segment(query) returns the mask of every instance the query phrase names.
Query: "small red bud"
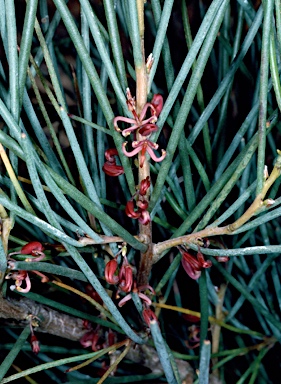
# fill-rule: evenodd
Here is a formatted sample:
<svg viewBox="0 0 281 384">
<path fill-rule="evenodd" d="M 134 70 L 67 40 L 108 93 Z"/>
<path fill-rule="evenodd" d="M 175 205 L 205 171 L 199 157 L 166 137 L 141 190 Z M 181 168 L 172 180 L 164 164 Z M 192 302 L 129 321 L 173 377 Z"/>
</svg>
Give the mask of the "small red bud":
<svg viewBox="0 0 281 384">
<path fill-rule="evenodd" d="M 117 271 L 118 265 L 116 259 L 112 259 L 106 264 L 105 271 L 105 277 L 106 281 L 110 284 L 117 284 L 119 281 L 119 277 L 114 273 Z"/>
<path fill-rule="evenodd" d="M 30 242 L 23 246 L 20 252 L 21 254 L 28 255 L 26 254 L 36 255 L 36 252 L 43 252 L 44 248 L 42 244 L 40 242 L 34 241 L 32 242 Z"/>
<path fill-rule="evenodd" d="M 40 350 L 40 346 L 39 341 L 35 335 L 33 334 L 32 334 L 30 339 L 30 343 L 32 348 L 32 351 L 36 354 L 38 354 Z"/>
</svg>

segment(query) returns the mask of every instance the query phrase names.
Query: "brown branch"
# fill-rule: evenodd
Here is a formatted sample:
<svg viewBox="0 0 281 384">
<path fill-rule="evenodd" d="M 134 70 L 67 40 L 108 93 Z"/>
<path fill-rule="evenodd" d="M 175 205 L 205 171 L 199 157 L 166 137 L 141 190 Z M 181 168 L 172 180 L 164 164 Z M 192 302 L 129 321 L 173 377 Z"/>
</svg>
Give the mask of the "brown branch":
<svg viewBox="0 0 281 384">
<path fill-rule="evenodd" d="M 31 314 L 36 316 L 42 319 L 36 329 L 37 332 L 43 332 L 74 341 L 79 341 L 80 339 L 88 330 L 83 327 L 83 320 L 66 314 L 61 313 L 47 306 L 38 303 L 26 298 L 22 297 L 18 300 L 12 299 L 4 299 L 0 294 L 0 318 L 8 320 L 12 322 L 17 321 L 23 328 L 28 322 L 27 317 Z M 148 345 L 132 345 L 126 357 L 132 361 L 148 368 L 151 369 L 152 373 L 164 373 L 156 351 L 154 348 Z M 175 358 L 182 381 L 188 379 L 191 384 L 194 374 L 193 370 L 188 362 Z"/>
</svg>

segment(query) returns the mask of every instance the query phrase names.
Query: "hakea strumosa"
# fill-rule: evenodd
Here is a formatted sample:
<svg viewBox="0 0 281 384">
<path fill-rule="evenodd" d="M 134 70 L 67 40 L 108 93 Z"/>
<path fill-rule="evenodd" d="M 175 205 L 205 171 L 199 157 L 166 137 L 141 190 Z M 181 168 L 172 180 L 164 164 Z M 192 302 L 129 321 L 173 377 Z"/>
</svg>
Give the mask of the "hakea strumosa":
<svg viewBox="0 0 281 384">
<path fill-rule="evenodd" d="M 150 103 L 145 104 L 140 114 L 137 115 L 135 99 L 132 97 L 129 89 L 127 89 L 127 105 L 129 110 L 132 114 L 134 118 L 128 118 L 121 116 L 116 116 L 113 122 L 114 127 L 118 132 L 122 131 L 122 135 L 125 137 L 134 132 L 134 138 L 136 138 L 136 134 L 140 134 L 141 138 L 132 142 L 133 151 L 127 151 L 126 147 L 127 142 L 123 143 L 122 148 L 123 153 L 128 157 L 131 157 L 139 153 L 141 154 L 139 165 L 142 169 L 145 159 L 146 152 L 156 162 L 160 162 L 166 157 L 166 151 L 162 150 L 162 155 L 158 158 L 154 152 L 159 148 L 158 144 L 147 139 L 154 132 L 158 130 L 156 123 L 163 106 L 163 100 L 162 96 L 158 94 L 154 95 Z M 131 126 L 123 130 L 118 126 L 118 122 L 124 122 L 130 124 Z M 145 117 L 150 110 L 150 117 Z"/>
</svg>

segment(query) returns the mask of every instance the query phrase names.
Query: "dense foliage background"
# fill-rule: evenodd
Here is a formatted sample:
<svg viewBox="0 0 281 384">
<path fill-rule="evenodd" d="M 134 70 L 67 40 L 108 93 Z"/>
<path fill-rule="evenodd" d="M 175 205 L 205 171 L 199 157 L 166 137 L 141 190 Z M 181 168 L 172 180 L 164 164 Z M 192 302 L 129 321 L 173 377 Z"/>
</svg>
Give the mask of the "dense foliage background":
<svg viewBox="0 0 281 384">
<path fill-rule="evenodd" d="M 22 1 L 0 0 L 0 114 L 1 118 L 0 145 L 0 207 L 1 223 L 0 266 L 2 290 L 0 301 L 1 346 L 0 382 L 101 383 L 135 382 L 150 383 L 278 383 L 280 375 L 281 304 L 280 263 L 280 152 L 280 100 L 281 0 L 247 1 L 228 1 L 146 0 L 143 11 L 145 31 L 141 36 L 142 0 L 53 0 L 34 0 Z M 133 119 L 127 105 L 126 92 L 128 86 L 135 100 L 138 116 L 146 101 L 150 102 L 155 94 L 161 94 L 165 103 L 157 121 L 158 130 L 146 136 L 158 145 L 156 159 L 166 149 L 166 158 L 161 162 L 146 158 L 150 184 L 145 211 L 152 221 L 148 224 L 132 218 L 124 207 L 134 198 L 137 202 L 143 173 L 136 157 L 126 157 L 123 142 L 128 140 L 127 151 L 139 137 L 139 132 L 125 138 L 114 129 L 113 118 L 119 116 Z M 120 270 L 126 253 L 134 284 L 126 291 L 110 283 L 105 268 L 109 261 L 117 260 Z M 115 178 L 103 172 L 106 150 L 116 148 L 118 153 L 109 166 L 123 166 L 125 172 Z M 45 258 L 37 261 L 25 260 L 40 255 L 21 251 L 24 245 L 34 241 L 42 243 Z M 139 276 L 146 249 L 146 233 L 151 237 L 152 270 L 147 266 L 145 278 Z M 147 94 L 141 91 L 141 72 L 151 51 L 155 61 L 145 74 Z M 213 263 L 204 268 L 198 260 L 198 253 Z M 88 362 L 78 370 L 65 372 L 82 361 Z M 29 345 L 30 333 L 40 341 L 40 352 L 35 341 Z M 130 299 L 120 308 L 118 304 L 127 294 Z M 21 293 L 29 278 L 32 287 Z M 113 372 L 109 377 L 103 376 L 111 365 Z M 121 129 L 129 128 L 127 123 L 117 122 Z M 47 283 L 35 271 L 47 274 Z M 152 288 L 139 286 L 144 279 Z M 192 273 L 198 273 L 196 280 L 191 278 Z M 141 105 L 139 94 L 146 99 Z"/>
</svg>

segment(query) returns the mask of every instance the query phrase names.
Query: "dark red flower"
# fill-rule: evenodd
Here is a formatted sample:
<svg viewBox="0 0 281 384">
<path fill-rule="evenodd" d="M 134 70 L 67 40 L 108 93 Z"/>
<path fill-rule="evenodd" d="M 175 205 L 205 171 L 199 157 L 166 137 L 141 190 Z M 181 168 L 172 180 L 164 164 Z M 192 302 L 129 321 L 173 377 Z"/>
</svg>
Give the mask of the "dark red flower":
<svg viewBox="0 0 281 384">
<path fill-rule="evenodd" d="M 145 195 L 147 191 L 150 186 L 150 180 L 148 175 L 144 180 L 142 180 L 140 184 L 139 193 L 141 196 L 145 196 Z"/>
<path fill-rule="evenodd" d="M 39 341 L 33 332 L 30 339 L 31 348 L 32 346 L 32 351 L 36 354 L 38 354 L 40 350 L 40 346 Z"/>
<path fill-rule="evenodd" d="M 155 94 L 152 99 L 151 102 L 151 103 L 155 109 L 157 118 L 159 116 L 162 110 L 163 106 L 163 97 L 159 94 Z"/>
<path fill-rule="evenodd" d="M 44 248 L 42 244 L 40 242 L 36 241 L 33 241 L 28 243 L 22 247 L 20 253 L 24 255 L 30 254 L 29 255 L 37 256 L 39 251 L 40 255 L 44 250 Z"/>
<path fill-rule="evenodd" d="M 93 351 L 96 351 L 101 349 L 101 345 L 97 344 L 100 339 L 101 334 L 99 327 L 98 327 L 94 330 L 92 329 L 84 334 L 80 339 L 80 343 L 84 348 L 91 347 Z"/>
<path fill-rule="evenodd" d="M 105 151 L 105 157 L 107 161 L 104 164 L 102 168 L 102 169 L 107 175 L 112 176 L 119 176 L 123 174 L 124 172 L 124 170 L 122 166 L 116 164 L 116 161 L 115 156 L 119 155 L 118 154 L 118 152 L 116 148 L 111 148 Z"/>
<path fill-rule="evenodd" d="M 141 223 L 145 225 L 149 223 L 151 221 L 150 216 L 148 211 L 146 211 L 146 210 L 148 206 L 148 203 L 145 199 L 137 201 L 136 205 L 138 206 L 138 210 L 136 212 L 134 209 L 134 203 L 133 199 L 132 199 L 127 202 L 125 209 L 125 212 L 127 216 L 133 219 L 138 219 Z"/>
<path fill-rule="evenodd" d="M 156 124 L 148 123 L 146 124 L 139 129 L 139 133 L 143 136 L 148 136 L 152 133 L 157 131 L 158 129 L 158 128 Z"/>
<path fill-rule="evenodd" d="M 124 173 L 124 169 L 122 166 L 118 165 L 115 164 L 117 163 L 112 163 L 108 161 L 106 162 L 105 162 L 102 168 L 103 171 L 109 176 L 119 176 L 123 174 Z"/>
<path fill-rule="evenodd" d="M 35 256 L 37 257 L 29 258 L 28 258 L 24 261 L 35 262 L 40 261 L 45 258 L 44 249 L 43 245 L 39 242 L 38 241 L 34 241 L 26 244 L 22 247 L 20 251 L 9 253 L 9 259 L 12 255 L 16 255 L 20 254 L 25 255 L 30 255 Z"/>
<path fill-rule="evenodd" d="M 127 259 L 125 255 L 124 258 L 124 260 L 122 265 L 120 269 L 118 277 L 119 277 L 119 289 L 123 291 L 124 292 L 130 292 L 132 287 L 133 281 L 133 273 L 132 266 L 129 264 Z"/>
<path fill-rule="evenodd" d="M 118 156 L 118 152 L 116 148 L 110 148 L 105 151 L 105 157 L 107 161 L 115 163 L 115 160 L 116 162 L 115 156 Z"/>
<path fill-rule="evenodd" d="M 117 284 L 119 281 L 119 277 L 115 274 L 117 270 L 118 266 L 116 259 L 112 259 L 106 264 L 105 269 L 105 277 L 106 281 L 110 284 Z"/>
<path fill-rule="evenodd" d="M 125 208 L 125 212 L 127 216 L 133 219 L 137 219 L 139 218 L 141 214 L 139 210 L 135 211 L 134 208 L 134 202 L 132 199 L 128 201 Z"/>
<path fill-rule="evenodd" d="M 180 247 L 178 247 L 178 248 L 182 255 L 182 263 L 183 267 L 188 275 L 193 279 L 196 280 L 200 277 L 202 268 L 208 268 L 212 266 L 212 262 L 209 260 L 206 261 L 203 256 L 203 254 L 199 251 L 197 254 L 197 258 L 192 255 L 184 249 Z"/>
</svg>

